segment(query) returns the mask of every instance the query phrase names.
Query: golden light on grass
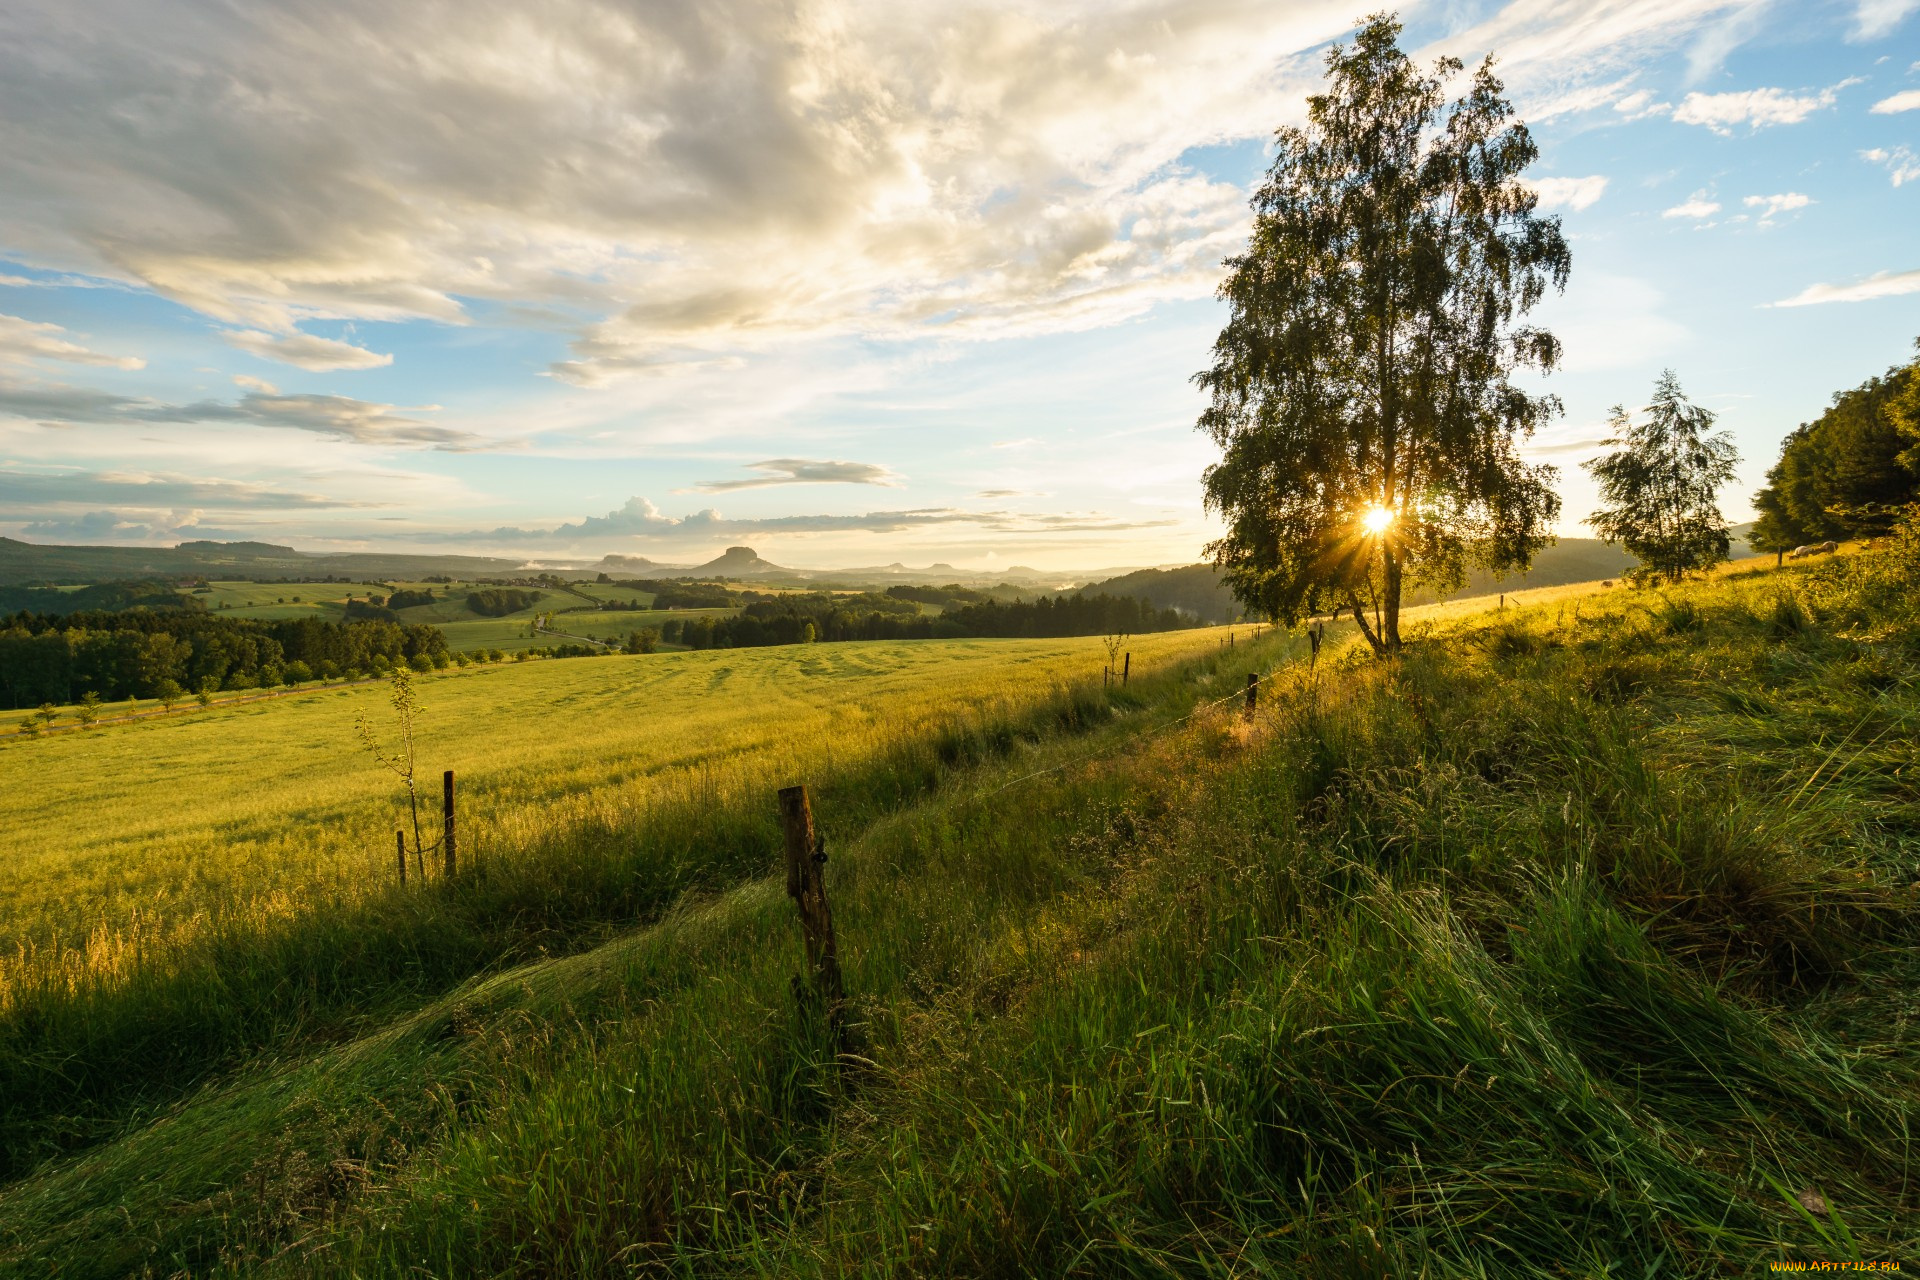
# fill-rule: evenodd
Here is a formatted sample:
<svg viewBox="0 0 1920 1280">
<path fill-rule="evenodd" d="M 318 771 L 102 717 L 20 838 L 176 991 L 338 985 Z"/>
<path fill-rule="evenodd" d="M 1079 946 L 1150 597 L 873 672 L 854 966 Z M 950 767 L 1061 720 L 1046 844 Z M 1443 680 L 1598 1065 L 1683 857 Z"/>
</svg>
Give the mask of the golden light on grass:
<svg viewBox="0 0 1920 1280">
<path fill-rule="evenodd" d="M 1378 535 L 1385 532 L 1394 522 L 1397 514 L 1390 508 L 1376 505 L 1369 508 L 1362 517 L 1362 524 L 1368 533 Z"/>
</svg>

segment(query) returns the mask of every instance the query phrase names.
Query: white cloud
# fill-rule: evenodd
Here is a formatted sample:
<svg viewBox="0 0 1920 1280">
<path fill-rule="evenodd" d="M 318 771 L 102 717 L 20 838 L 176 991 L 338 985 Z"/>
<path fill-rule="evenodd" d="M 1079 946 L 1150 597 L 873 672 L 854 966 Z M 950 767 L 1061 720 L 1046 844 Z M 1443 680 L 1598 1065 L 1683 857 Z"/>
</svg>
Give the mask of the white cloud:
<svg viewBox="0 0 1920 1280">
<path fill-rule="evenodd" d="M 1540 207 L 1545 209 L 1564 208 L 1579 211 L 1588 208 L 1598 200 L 1607 188 L 1608 177 L 1600 175 L 1583 177 L 1548 177 L 1531 180 L 1529 184 L 1539 196 Z"/>
<path fill-rule="evenodd" d="M 32 321 L 9 315 L 0 315 L 0 361 L 33 361 L 54 360 L 71 363 L 135 370 L 144 369 L 146 362 L 142 358 L 105 355 L 61 337 L 68 331 L 56 324 Z"/>
<path fill-rule="evenodd" d="M 1870 109 L 1871 114 L 1894 114 L 1914 110 L 1920 110 L 1920 88 L 1897 93 L 1874 104 Z"/>
<path fill-rule="evenodd" d="M 394 406 L 333 395 L 285 395 L 253 391 L 232 402 L 208 400 L 179 406 L 85 388 L 0 380 L 0 415 L 53 424 L 92 423 L 229 423 L 291 429 L 365 445 L 461 452 L 503 447 L 510 442 L 491 440 L 469 431 L 428 422 L 410 414 L 436 411 L 432 406 L 403 411 Z"/>
<path fill-rule="evenodd" d="M 1693 193 L 1687 201 L 1664 210 L 1661 216 L 1666 219 L 1685 219 L 1704 220 L 1719 212 L 1722 207 L 1719 203 L 1710 199 L 1705 191 Z"/>
<path fill-rule="evenodd" d="M 309 492 L 292 491 L 260 483 L 162 473 L 130 471 L 43 473 L 0 470 L 0 502 L 23 508 L 38 507 L 48 504 L 112 504 L 147 509 L 190 507 L 209 507 L 222 510 L 360 508 L 382 504 L 336 499 Z"/>
<path fill-rule="evenodd" d="M 1920 7 L 1920 0 L 1859 0 L 1856 10 L 1853 38 L 1862 41 L 1876 39 L 1891 33 L 1907 15 Z"/>
<path fill-rule="evenodd" d="M 1743 206 L 1760 210 L 1758 217 L 1762 225 L 1769 224 L 1778 214 L 1807 207 L 1814 202 L 1805 194 L 1792 192 L 1769 195 L 1752 195 L 1744 198 Z"/>
<path fill-rule="evenodd" d="M 259 358 L 279 361 L 312 371 L 361 370 L 389 366 L 393 361 L 392 355 L 377 353 L 346 342 L 298 332 L 279 336 L 257 331 L 231 331 L 222 335 L 228 343 Z"/>
<path fill-rule="evenodd" d="M 1859 153 L 1863 159 L 1883 165 L 1889 172 L 1891 182 L 1896 188 L 1920 178 L 1920 157 L 1905 145 L 1898 145 L 1890 151 L 1880 148 L 1869 149 Z"/>
<path fill-rule="evenodd" d="M 1673 112 L 1673 119 L 1678 122 L 1704 126 L 1721 135 L 1730 135 L 1736 126 L 1744 124 L 1756 129 L 1769 126 L 1798 124 L 1816 111 L 1831 107 L 1837 99 L 1836 89 L 1830 88 L 1810 94 L 1793 94 L 1780 88 L 1768 88 L 1712 94 L 1690 93 Z"/>
<path fill-rule="evenodd" d="M 736 480 L 703 482 L 695 486 L 697 492 L 714 493 L 793 484 L 840 483 L 899 487 L 903 479 L 883 466 L 868 463 L 788 458 L 770 460 L 748 464 L 748 469 L 760 472 L 759 476 Z"/>
<path fill-rule="evenodd" d="M 647 498 L 631 497 L 620 509 L 549 529 L 508 527 L 424 536 L 426 541 L 501 545 L 546 542 L 569 546 L 632 546 L 637 540 L 652 545 L 699 545 L 721 537 L 840 533 L 902 533 L 919 529 L 950 527 L 997 533 L 1036 534 L 1109 533 L 1170 527 L 1178 522 L 1165 519 L 1129 520 L 1091 511 L 1031 513 L 935 507 L 845 515 L 806 514 L 757 518 L 727 518 L 711 507 L 679 518 L 665 515 Z"/>
<path fill-rule="evenodd" d="M 1652 91 L 1641 89 L 1614 102 L 1614 110 L 1630 120 L 1636 120 L 1659 114 L 1668 114 L 1673 110 L 1672 106 L 1669 102 L 1655 100 L 1656 96 Z"/>
<path fill-rule="evenodd" d="M 0 51 L 0 238 L 37 269 L 79 270 L 142 285 L 253 335 L 239 345 L 308 368 L 360 368 L 383 356 L 296 333 L 310 319 L 464 319 L 469 301 L 533 305 L 576 318 L 578 342 L 553 373 L 578 385 L 721 362 L 798 339 L 939 334 L 976 338 L 1106 325 L 1168 299 L 1206 298 L 1247 225 L 1244 191 L 1177 168 L 1188 147 L 1266 136 L 1276 123 L 1297 118 L 1325 41 L 1347 29 L 1355 11 L 1341 0 L 960 1 L 927 9 L 838 0 L 623 1 L 430 0 L 233 8 L 216 0 L 176 0 L 162 7 L 41 3 L 13 5 Z M 1466 58 L 1493 49 L 1522 109 L 1580 102 L 1749 0 L 1530 0 L 1443 42 Z"/>
<path fill-rule="evenodd" d="M 244 374 L 235 374 L 230 378 L 234 384 L 245 389 L 259 392 L 269 395 L 279 395 L 279 389 L 274 384 L 263 379 Z"/>
<path fill-rule="evenodd" d="M 1895 273 L 1882 272 L 1850 285 L 1812 284 L 1795 296 L 1768 305 L 1775 307 L 1792 307 L 1840 302 L 1857 302 L 1920 292 L 1920 269 Z"/>
</svg>

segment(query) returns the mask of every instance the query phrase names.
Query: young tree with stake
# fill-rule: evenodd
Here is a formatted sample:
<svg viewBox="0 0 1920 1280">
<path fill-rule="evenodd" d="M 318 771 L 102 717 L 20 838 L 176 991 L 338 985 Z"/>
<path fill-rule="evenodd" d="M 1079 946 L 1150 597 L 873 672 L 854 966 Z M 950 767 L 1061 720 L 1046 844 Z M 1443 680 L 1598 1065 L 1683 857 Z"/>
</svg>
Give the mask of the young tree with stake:
<svg viewBox="0 0 1920 1280">
<path fill-rule="evenodd" d="M 1687 401 L 1672 369 L 1661 374 L 1644 422 L 1635 423 L 1623 406 L 1616 406 L 1610 420 L 1611 436 L 1604 442 L 1616 451 L 1582 464 L 1597 479 L 1605 506 L 1586 519 L 1603 540 L 1620 545 L 1642 562 L 1641 573 L 1670 582 L 1727 559 L 1730 543 L 1728 526 L 1717 505 L 1717 491 L 1735 477 L 1738 454 L 1729 432 L 1707 435 L 1716 415 Z"/>
<path fill-rule="evenodd" d="M 1194 379 L 1212 398 L 1198 424 L 1224 451 L 1205 476 L 1207 504 L 1228 518 L 1228 533 L 1207 548 L 1239 600 L 1256 614 L 1290 623 L 1323 610 L 1350 611 L 1379 657 L 1400 649 L 1399 611 L 1409 581 L 1456 587 L 1472 562 L 1500 571 L 1525 567 L 1546 544 L 1559 509 L 1552 468 L 1522 461 L 1516 443 L 1560 410 L 1555 397 L 1529 395 L 1509 380 L 1518 368 L 1553 369 L 1561 348 L 1550 332 L 1516 323 L 1552 289 L 1564 288 L 1571 257 L 1556 218 L 1536 216 L 1537 196 L 1520 178 L 1538 150 L 1504 98 L 1490 59 L 1478 66 L 1463 97 L 1448 105 L 1441 84 L 1463 64 L 1443 57 L 1426 76 L 1397 47 L 1400 24 L 1378 14 L 1327 57 L 1328 89 L 1309 99 L 1307 125 L 1278 130 L 1276 159 L 1255 199 L 1252 238 L 1219 291 L 1232 309 L 1207 369 Z"/>
</svg>

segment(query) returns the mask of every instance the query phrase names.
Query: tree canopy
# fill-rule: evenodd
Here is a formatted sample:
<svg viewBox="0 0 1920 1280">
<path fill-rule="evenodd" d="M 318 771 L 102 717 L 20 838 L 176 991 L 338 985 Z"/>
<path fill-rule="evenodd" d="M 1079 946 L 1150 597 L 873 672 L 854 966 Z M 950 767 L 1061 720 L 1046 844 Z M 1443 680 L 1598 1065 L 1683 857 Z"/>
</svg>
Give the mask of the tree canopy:
<svg viewBox="0 0 1920 1280">
<path fill-rule="evenodd" d="M 1780 457 L 1753 501 L 1760 516 L 1748 540 L 1757 551 L 1782 551 L 1804 543 L 1884 534 L 1891 529 L 1902 508 L 1920 498 L 1920 364 L 1919 360 L 1834 395 L 1830 407 L 1811 423 L 1803 423 L 1783 441 Z"/>
<path fill-rule="evenodd" d="M 1583 464 L 1598 482 L 1603 501 L 1609 503 L 1586 519 L 1604 540 L 1618 544 L 1640 560 L 1649 574 L 1671 581 L 1725 559 L 1731 546 L 1727 524 L 1717 505 L 1718 490 L 1734 478 L 1738 455 L 1729 433 L 1708 434 L 1716 415 L 1687 401 L 1674 371 L 1667 370 L 1659 377 L 1644 420 L 1636 423 L 1624 406 L 1615 406 L 1610 422 L 1611 436 L 1603 442 L 1616 451 Z"/>
<path fill-rule="evenodd" d="M 1228 531 L 1207 549 L 1239 599 L 1257 614 L 1291 622 L 1326 608 L 1351 610 L 1377 654 L 1399 648 L 1398 612 L 1409 579 L 1445 590 L 1462 583 L 1469 563 L 1501 571 L 1527 567 L 1559 514 L 1552 467 L 1525 463 L 1516 444 L 1560 410 L 1555 397 L 1530 395 L 1510 381 L 1517 369 L 1552 370 L 1561 350 L 1550 332 L 1518 322 L 1551 289 L 1565 288 L 1571 258 L 1557 219 L 1536 215 L 1537 196 L 1520 178 L 1538 151 L 1486 60 L 1474 71 L 1464 96 L 1448 105 L 1441 87 L 1463 64 L 1443 57 L 1424 75 L 1398 47 L 1399 22 L 1381 14 L 1327 55 L 1327 90 L 1309 99 L 1307 126 L 1278 130 L 1276 158 L 1252 204 L 1256 218 L 1247 252 L 1232 259 L 1220 295 L 1232 308 L 1208 368 L 1194 379 L 1212 397 L 1198 424 L 1224 451 L 1205 476 L 1206 503 L 1228 519 Z"/>
</svg>

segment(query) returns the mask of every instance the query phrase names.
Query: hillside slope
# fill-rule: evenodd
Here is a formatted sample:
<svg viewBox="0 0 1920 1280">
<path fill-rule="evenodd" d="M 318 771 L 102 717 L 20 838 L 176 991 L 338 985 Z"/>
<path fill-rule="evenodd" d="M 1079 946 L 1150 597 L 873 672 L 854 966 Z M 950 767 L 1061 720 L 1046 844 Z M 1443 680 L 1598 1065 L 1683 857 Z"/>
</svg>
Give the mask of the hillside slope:
<svg viewBox="0 0 1920 1280">
<path fill-rule="evenodd" d="M 1445 622 L 1395 667 L 1336 652 L 1309 671 L 1284 637 L 1243 644 L 1098 698 L 1081 735 L 993 742 L 916 799 L 875 817 L 822 805 L 831 889 L 852 1002 L 844 1057 L 789 987 L 801 950 L 778 881 L 755 880 L 584 955 L 527 963 L 309 1057 L 265 1062 L 122 1138 L 0 1189 L 0 1262 L 27 1274 L 110 1275 L 151 1267 L 273 1275 L 1331 1275 L 1747 1274 L 1767 1260 L 1897 1259 L 1920 1245 L 1913 1132 L 1920 1110 L 1910 997 L 1920 980 L 1909 735 L 1920 716 L 1920 617 L 1909 597 L 1920 545 L 1896 555 L 1741 574 L 1661 593 L 1625 591 Z M 1238 709 L 1247 672 L 1267 672 L 1251 722 Z"/>
</svg>

